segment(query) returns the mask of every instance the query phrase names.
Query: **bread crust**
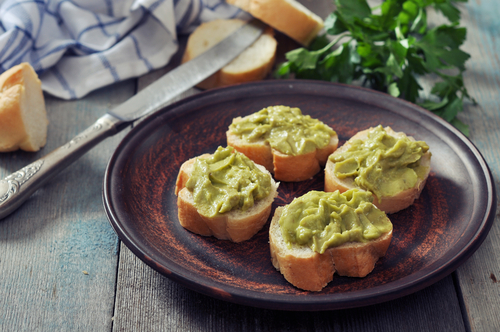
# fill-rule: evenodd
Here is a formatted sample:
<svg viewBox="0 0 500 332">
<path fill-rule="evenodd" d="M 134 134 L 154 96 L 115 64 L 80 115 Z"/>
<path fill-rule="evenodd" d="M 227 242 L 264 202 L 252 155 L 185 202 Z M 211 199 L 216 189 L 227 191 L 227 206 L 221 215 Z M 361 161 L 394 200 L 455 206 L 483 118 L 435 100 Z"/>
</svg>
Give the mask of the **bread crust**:
<svg viewBox="0 0 500 332">
<path fill-rule="evenodd" d="M 243 140 L 237 135 L 228 130 L 226 134 L 228 145 L 233 147 L 238 151 L 244 154 L 256 163 L 264 166 L 269 172 L 273 173 L 276 180 L 290 182 L 304 181 L 312 177 L 320 171 L 326 163 L 329 155 L 336 150 L 338 143 L 338 138 L 337 134 L 332 136 L 328 145 L 321 149 L 317 149 L 309 153 L 295 156 L 284 154 L 274 149 L 265 141 L 247 142 Z M 241 117 L 233 119 L 233 122 L 241 121 Z"/>
<path fill-rule="evenodd" d="M 364 277 L 370 273 L 374 268 L 377 261 L 386 254 L 392 238 L 392 230 L 384 234 L 377 239 L 366 243 L 357 243 L 351 242 L 345 243 L 337 247 L 328 248 L 323 254 L 316 252 L 306 246 L 301 246 L 294 244 L 289 249 L 283 238 L 279 224 L 279 220 L 284 207 L 278 207 L 271 221 L 269 232 L 271 258 L 273 266 L 282 273 L 285 279 L 293 285 L 298 288 L 309 291 L 320 291 L 332 280 L 335 273 L 342 276 L 355 277 Z"/>
<path fill-rule="evenodd" d="M 202 89 L 208 89 L 264 79 L 272 69 L 275 61 L 277 45 L 272 28 L 267 28 L 265 32 L 248 48 L 232 61 L 217 72 L 195 86 Z M 182 58 L 182 64 L 196 57 L 217 43 L 221 41 L 231 33 L 243 25 L 245 21 L 237 19 L 218 19 L 201 24 L 189 37 L 186 48 Z"/>
<path fill-rule="evenodd" d="M 248 240 L 256 234 L 266 223 L 270 215 L 273 201 L 278 194 L 277 190 L 279 183 L 276 183 L 271 177 L 271 191 L 267 197 L 255 202 L 254 206 L 246 211 L 235 210 L 213 217 L 205 217 L 199 213 L 194 205 L 193 195 L 185 186 L 192 173 L 196 158 L 192 158 L 182 164 L 177 178 L 175 192 L 178 197 L 177 201 L 179 222 L 183 227 L 192 232 L 204 236 L 213 236 L 222 240 L 229 240 L 233 242 L 240 242 Z M 267 172 L 264 167 L 260 165 L 255 165 L 263 171 Z M 199 158 L 207 158 L 211 154 L 204 154 Z"/>
<path fill-rule="evenodd" d="M 45 107 L 44 99 L 41 87 L 41 83 L 33 69 L 28 63 L 23 63 L 9 69 L 0 75 L 0 152 L 8 152 L 20 149 L 27 151 L 37 151 L 46 144 L 47 128 L 48 122 Z"/>
<path fill-rule="evenodd" d="M 325 24 L 322 19 L 298 2 L 294 0 L 227 0 L 227 3 L 234 5 L 240 8 L 269 25 L 287 35 L 304 46 L 308 46 L 311 42 L 318 34 Z"/>
<path fill-rule="evenodd" d="M 413 204 L 416 199 L 418 199 L 424 187 L 430 171 L 430 164 L 431 154 L 428 150 L 421 158 L 421 165 L 427 167 L 427 172 L 423 178 L 418 180 L 415 186 L 400 192 L 393 196 L 384 196 L 380 201 L 376 195 L 372 195 L 374 199 L 373 204 L 386 213 L 395 213 L 404 209 Z M 335 163 L 328 159 L 325 168 L 325 176 L 324 191 L 331 192 L 338 190 L 342 193 L 350 189 L 357 188 L 363 191 L 363 189 L 357 187 L 353 178 L 340 179 L 334 175 Z M 353 140 L 360 139 L 365 139 L 372 128 L 364 130 L 356 134 L 343 145 L 337 149 L 334 153 L 341 153 L 347 150 Z M 391 127 L 385 127 L 386 132 L 390 135 L 396 137 L 400 137 L 405 134 L 401 132 L 395 132 Z M 409 136 L 409 138 L 413 140 L 414 138 Z"/>
</svg>

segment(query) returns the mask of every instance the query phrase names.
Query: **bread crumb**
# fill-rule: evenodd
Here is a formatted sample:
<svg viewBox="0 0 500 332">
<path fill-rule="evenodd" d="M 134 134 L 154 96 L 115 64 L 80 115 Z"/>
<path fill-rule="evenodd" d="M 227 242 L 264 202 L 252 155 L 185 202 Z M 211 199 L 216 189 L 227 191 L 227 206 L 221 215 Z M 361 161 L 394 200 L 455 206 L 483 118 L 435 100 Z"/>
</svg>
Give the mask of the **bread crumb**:
<svg viewBox="0 0 500 332">
<path fill-rule="evenodd" d="M 86 275 L 90 274 L 85 270 L 83 270 L 82 273 Z"/>
</svg>

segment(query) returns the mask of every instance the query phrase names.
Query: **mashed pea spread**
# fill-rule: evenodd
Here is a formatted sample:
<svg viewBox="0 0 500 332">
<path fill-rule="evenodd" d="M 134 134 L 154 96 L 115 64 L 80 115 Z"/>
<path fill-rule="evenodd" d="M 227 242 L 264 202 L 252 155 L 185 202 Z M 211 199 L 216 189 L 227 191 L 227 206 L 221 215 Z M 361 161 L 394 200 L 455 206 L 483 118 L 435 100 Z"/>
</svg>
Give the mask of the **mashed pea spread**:
<svg viewBox="0 0 500 332">
<path fill-rule="evenodd" d="M 316 252 L 324 253 L 327 248 L 339 246 L 347 242 L 367 242 L 378 238 L 392 229 L 392 224 L 386 217 L 385 213 L 377 209 L 372 203 L 373 198 L 371 193 L 355 189 L 351 189 L 341 194 L 339 191 L 329 192 L 312 191 L 294 200 L 283 209 L 279 222 L 283 237 L 288 244 L 295 243 L 301 245 L 307 245 Z"/>
<path fill-rule="evenodd" d="M 327 146 L 335 131 L 321 121 L 312 118 L 308 115 L 303 115 L 299 108 L 293 108 L 286 106 L 270 106 L 244 118 L 240 121 L 232 123 L 229 128 L 232 132 L 241 137 L 244 141 L 253 142 L 263 140 L 269 143 L 271 147 L 286 155 L 302 155 Z"/>
<path fill-rule="evenodd" d="M 249 158 L 230 147 L 225 148 L 219 147 L 215 153 L 208 158 L 197 158 L 194 164 L 194 168 L 192 174 L 186 184 L 186 186 L 193 194 L 195 207 L 197 208 L 199 213 L 207 217 L 212 217 L 236 209 L 245 211 L 254 205 L 254 201 L 259 200 L 268 196 L 271 190 L 271 178 L 269 174 L 261 171 Z"/>
<path fill-rule="evenodd" d="M 341 153 L 332 154 L 329 158 L 335 165 L 334 174 L 341 180 L 352 176 L 356 185 L 360 188 L 370 191 L 376 195 L 379 199 L 384 196 L 392 196 L 404 190 L 414 187 L 419 178 L 423 178 L 428 168 L 420 165 L 421 157 L 430 149 L 425 142 L 410 140 L 406 135 L 396 138 L 388 134 L 380 124 L 370 131 L 366 140 L 353 140 L 349 148 Z"/>
</svg>

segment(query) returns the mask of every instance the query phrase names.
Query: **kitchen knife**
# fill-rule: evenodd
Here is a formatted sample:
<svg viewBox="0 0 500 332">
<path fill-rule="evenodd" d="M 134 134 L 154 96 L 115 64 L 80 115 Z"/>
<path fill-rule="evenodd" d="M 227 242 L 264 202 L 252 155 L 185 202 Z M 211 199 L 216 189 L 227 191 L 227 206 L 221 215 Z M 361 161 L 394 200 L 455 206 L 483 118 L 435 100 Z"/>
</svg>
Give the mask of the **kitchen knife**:
<svg viewBox="0 0 500 332">
<path fill-rule="evenodd" d="M 47 155 L 5 178 L 0 181 L 0 219 L 4 218 L 16 209 L 40 187 L 55 175 L 68 166 L 104 139 L 121 131 L 133 121 L 159 110 L 166 106 L 170 100 L 194 86 L 216 72 L 230 62 L 255 41 L 263 32 L 265 25 L 259 21 L 255 20 L 244 25 L 219 43 L 199 56 L 181 65 L 168 73 L 135 95 L 100 118 L 92 125 L 67 143 Z"/>
</svg>

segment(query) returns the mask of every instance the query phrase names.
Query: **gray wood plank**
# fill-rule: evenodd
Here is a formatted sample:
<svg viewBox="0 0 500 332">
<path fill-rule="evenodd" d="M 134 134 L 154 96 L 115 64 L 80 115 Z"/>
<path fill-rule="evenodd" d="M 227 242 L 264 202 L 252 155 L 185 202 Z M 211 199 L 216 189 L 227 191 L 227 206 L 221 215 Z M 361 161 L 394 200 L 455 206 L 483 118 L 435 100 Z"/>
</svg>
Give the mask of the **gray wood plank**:
<svg viewBox="0 0 500 332">
<path fill-rule="evenodd" d="M 38 191 L 19 209 L 0 222 L 0 331 L 74 331 L 78 330 L 107 331 L 111 330 L 118 248 L 118 239 L 105 216 L 101 196 L 104 171 L 109 158 L 121 137 L 117 136 L 106 140 L 60 174 L 51 182 Z M 8 175 L 65 143 L 89 126 L 110 107 L 122 102 L 135 93 L 135 82 L 128 81 L 94 93 L 78 101 L 64 101 L 49 97 L 45 98 L 50 123 L 47 146 L 37 153 L 17 152 L 0 154 L 0 178 Z"/>
<path fill-rule="evenodd" d="M 468 61 L 465 76 L 465 82 L 470 94 L 477 100 L 478 105 L 467 105 L 461 117 L 471 128 L 470 138 L 482 153 L 492 171 L 497 191 L 500 183 L 500 150 L 497 145 L 500 140 L 500 104 L 497 93 L 500 89 L 500 61 L 498 57 L 500 49 L 498 18 L 500 14 L 500 4 L 494 0 L 470 0 L 468 4 L 462 6 L 462 19 L 468 30 L 467 40 L 464 49 L 471 54 L 472 58 Z M 457 270 L 459 285 L 463 294 L 464 305 L 470 322 L 471 331 L 500 331 L 500 285 L 497 281 L 500 277 L 500 258 L 498 254 L 500 250 L 500 228 L 497 210 L 497 216 L 490 233 L 482 245 L 472 257 Z"/>
</svg>

